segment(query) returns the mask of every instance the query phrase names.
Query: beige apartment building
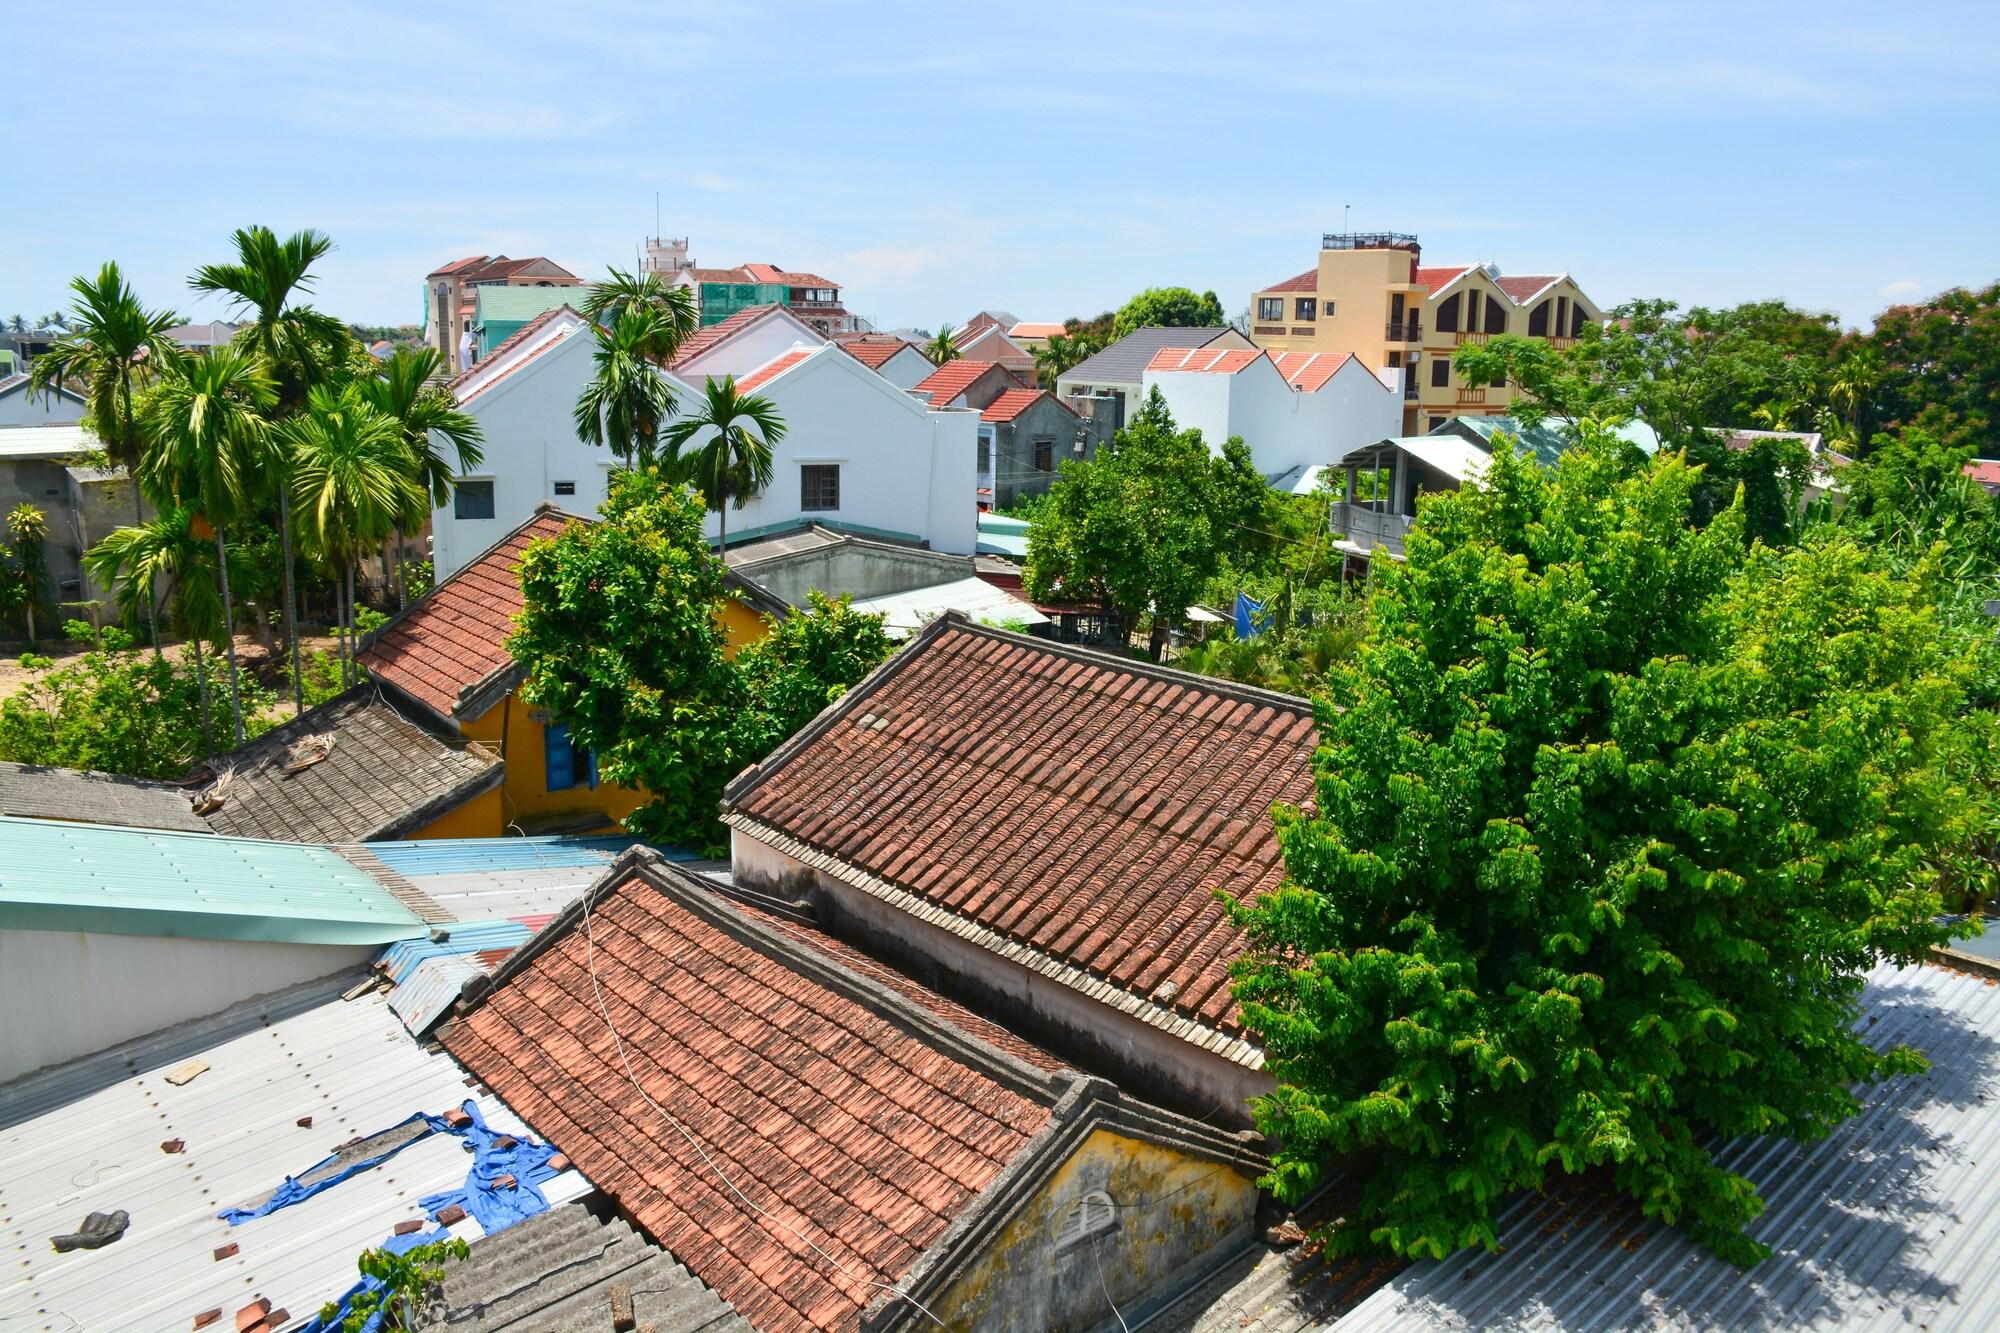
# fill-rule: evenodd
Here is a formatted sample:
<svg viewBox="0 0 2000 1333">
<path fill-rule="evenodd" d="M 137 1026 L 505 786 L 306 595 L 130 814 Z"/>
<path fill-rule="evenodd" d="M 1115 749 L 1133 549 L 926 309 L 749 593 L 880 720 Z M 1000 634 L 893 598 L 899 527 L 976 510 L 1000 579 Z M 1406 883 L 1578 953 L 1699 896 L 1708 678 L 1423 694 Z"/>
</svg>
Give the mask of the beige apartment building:
<svg viewBox="0 0 2000 1333">
<path fill-rule="evenodd" d="M 1559 345 L 1578 336 L 1584 324 L 1604 317 L 1568 275 L 1505 275 L 1494 264 L 1424 266 L 1417 236 L 1398 233 L 1327 233 L 1315 267 L 1252 295 L 1250 335 L 1256 345 L 1278 352 L 1350 352 L 1370 367 L 1402 369 L 1405 434 L 1425 433 L 1452 416 L 1506 414 L 1514 394 L 1507 385 L 1465 385 L 1450 363 L 1457 346 L 1503 333 L 1545 338 Z"/>
</svg>

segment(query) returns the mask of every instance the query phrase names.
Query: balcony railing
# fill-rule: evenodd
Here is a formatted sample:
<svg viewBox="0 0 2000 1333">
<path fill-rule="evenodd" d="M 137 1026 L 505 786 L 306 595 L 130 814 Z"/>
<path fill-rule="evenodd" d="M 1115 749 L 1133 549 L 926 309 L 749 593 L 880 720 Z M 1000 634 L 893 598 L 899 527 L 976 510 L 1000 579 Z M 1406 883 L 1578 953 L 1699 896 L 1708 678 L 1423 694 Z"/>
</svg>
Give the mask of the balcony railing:
<svg viewBox="0 0 2000 1333">
<path fill-rule="evenodd" d="M 1574 346 L 1577 341 L 1576 337 L 1562 336 L 1551 336 L 1546 339 L 1548 346 L 1554 350 L 1562 350 Z"/>
<path fill-rule="evenodd" d="M 1486 390 L 1484 386 L 1478 387 L 1462 387 L 1457 390 L 1456 401 L 1460 404 L 1484 404 L 1486 396 Z"/>
<path fill-rule="evenodd" d="M 1260 336 L 1286 336 L 1287 330 L 1284 325 L 1258 324 L 1252 326 L 1252 334 Z"/>
<path fill-rule="evenodd" d="M 1396 248 L 1415 249 L 1419 246 L 1417 235 L 1388 232 L 1345 232 L 1323 234 L 1323 249 L 1333 250 L 1382 249 Z"/>
<path fill-rule="evenodd" d="M 1419 387 L 1414 376 L 1407 373 L 1415 367 L 1406 367 L 1406 374 L 1403 385 L 1403 397 L 1405 401 L 1417 401 L 1419 397 Z"/>
<path fill-rule="evenodd" d="M 1485 340 L 1490 335 L 1480 330 L 1459 330 L 1454 335 L 1454 341 L 1460 344 Z"/>
<path fill-rule="evenodd" d="M 1422 334 L 1421 321 L 1412 319 L 1404 321 L 1389 321 L 1386 327 L 1386 340 L 1393 343 L 1420 341 Z"/>
<path fill-rule="evenodd" d="M 1408 516 L 1383 511 L 1366 502 L 1337 504 L 1332 507 L 1331 521 L 1336 530 L 1344 530 L 1349 542 L 1365 550 L 1381 548 L 1397 560 L 1403 557 L 1404 540 L 1412 521 Z"/>
<path fill-rule="evenodd" d="M 1295 326 L 1290 329 L 1291 336 L 1298 337 L 1310 337 L 1316 335 L 1316 328 L 1311 326 Z"/>
</svg>

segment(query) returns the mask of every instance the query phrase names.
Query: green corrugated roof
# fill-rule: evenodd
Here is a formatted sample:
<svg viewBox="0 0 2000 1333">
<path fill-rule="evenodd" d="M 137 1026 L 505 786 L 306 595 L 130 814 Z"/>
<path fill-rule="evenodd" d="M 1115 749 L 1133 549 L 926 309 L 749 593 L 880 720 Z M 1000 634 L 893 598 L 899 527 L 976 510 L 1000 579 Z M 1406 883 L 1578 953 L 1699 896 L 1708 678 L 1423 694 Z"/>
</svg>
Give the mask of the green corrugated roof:
<svg viewBox="0 0 2000 1333">
<path fill-rule="evenodd" d="M 1431 433 L 1452 432 L 1461 427 L 1476 436 L 1490 447 L 1494 432 L 1504 431 L 1514 435 L 1522 446 L 1544 466 L 1553 466 L 1570 445 L 1570 439 L 1561 426 L 1545 421 L 1534 426 L 1527 426 L 1511 416 L 1455 416 Z M 1614 435 L 1635 445 L 1643 452 L 1650 454 L 1658 450 L 1658 437 L 1648 426 L 1638 422 L 1629 422 L 1613 428 Z"/>
<path fill-rule="evenodd" d="M 0 929 L 29 929 L 317 944 L 382 944 L 424 933 L 425 925 L 367 874 L 328 848 L 199 834 L 123 829 L 0 816 Z"/>
<path fill-rule="evenodd" d="M 566 287 L 502 286 L 476 287 L 476 322 L 523 322 L 582 296 L 580 289 Z"/>
</svg>

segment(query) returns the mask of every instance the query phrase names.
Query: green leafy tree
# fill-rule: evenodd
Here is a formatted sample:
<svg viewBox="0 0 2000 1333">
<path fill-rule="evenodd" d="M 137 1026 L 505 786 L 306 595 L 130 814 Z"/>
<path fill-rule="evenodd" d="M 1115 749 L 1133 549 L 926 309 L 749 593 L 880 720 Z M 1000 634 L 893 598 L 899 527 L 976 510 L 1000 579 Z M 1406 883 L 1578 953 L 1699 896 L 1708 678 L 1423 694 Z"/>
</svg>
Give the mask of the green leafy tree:
<svg viewBox="0 0 2000 1333">
<path fill-rule="evenodd" d="M 558 539 L 530 546 L 520 567 L 525 603 L 508 649 L 525 670 L 522 697 L 531 705 L 548 708 L 576 742 L 594 751 L 601 780 L 647 793 L 649 800 L 626 823 L 637 836 L 670 845 L 712 850 L 720 845 L 715 802 L 736 767 L 731 738 L 744 702 L 741 683 L 724 656 L 724 637 L 715 613 L 724 592 L 724 569 L 702 538 L 703 506 L 687 488 L 670 484 L 655 467 L 612 472 L 601 524 L 572 524 Z"/>
<path fill-rule="evenodd" d="M 342 606 L 340 640 L 345 684 L 357 680 L 354 569 L 368 551 L 379 548 L 399 522 L 428 501 L 399 421 L 373 408 L 357 385 L 338 390 L 323 386 L 311 390 L 305 411 L 286 421 L 282 435 L 291 455 L 290 486 L 307 552 L 334 573 Z"/>
<path fill-rule="evenodd" d="M 678 412 L 678 401 L 669 381 L 653 366 L 654 350 L 669 338 L 666 316 L 648 306 L 622 308 L 609 326 L 594 325 L 593 373 L 572 411 L 577 437 L 592 446 L 606 447 L 627 467 L 651 467 L 658 459 L 658 447 L 664 424 Z"/>
<path fill-rule="evenodd" d="M 46 514 L 24 500 L 6 515 L 5 523 L 11 542 L 11 570 L 8 575 L 10 588 L 14 589 L 15 609 L 23 616 L 29 642 L 32 646 L 37 638 L 36 610 L 45 604 L 47 592 L 47 574 L 45 550 L 48 528 Z"/>
<path fill-rule="evenodd" d="M 733 662 L 742 679 L 748 709 L 737 745 L 739 767 L 758 761 L 799 730 L 887 658 L 896 646 L 885 631 L 883 616 L 854 611 L 850 597 L 832 598 L 813 590 L 807 608 L 772 625 L 771 634 L 741 651 Z"/>
<path fill-rule="evenodd" d="M 251 226 L 232 233 L 235 261 L 199 267 L 188 283 L 194 291 L 226 297 L 233 311 L 248 318 L 234 339 L 237 349 L 261 357 L 273 379 L 276 399 L 266 412 L 281 421 L 304 410 L 312 388 L 346 378 L 357 352 L 347 325 L 305 302 L 317 281 L 312 267 L 333 250 L 333 241 L 324 233 L 306 229 L 281 239 L 267 227 Z M 302 707 L 296 608 L 294 538 L 290 509 L 289 454 L 282 449 L 274 455 L 264 483 L 276 504 L 282 557 L 283 613 L 295 707 Z"/>
<path fill-rule="evenodd" d="M 174 311 L 147 311 L 115 263 L 105 263 L 96 279 L 78 276 L 70 285 L 76 296 L 76 319 L 65 338 L 34 359 L 30 382 L 37 393 L 57 392 L 69 385 L 80 387 L 86 402 L 84 420 L 101 441 L 112 464 L 135 476 L 143 445 L 135 397 L 161 368 L 182 356 L 180 349 L 166 334 L 182 320 Z M 155 604 L 149 597 L 145 604 L 150 641 L 156 656 L 160 651 Z M 143 522 L 144 512 L 140 486 L 133 485 L 134 521 Z"/>
<path fill-rule="evenodd" d="M 344 1312 L 336 1302 L 323 1305 L 318 1318 L 321 1327 L 331 1328 L 337 1319 L 342 1333 L 362 1333 L 366 1330 L 414 1330 L 423 1326 L 422 1303 L 444 1276 L 446 1260 L 465 1260 L 469 1254 L 469 1243 L 461 1237 L 417 1245 L 399 1255 L 386 1248 L 366 1250 L 357 1259 L 358 1273 L 378 1284 L 358 1292 Z"/>
<path fill-rule="evenodd" d="M 1969 430 L 1969 441 L 1980 456 L 2000 455 L 2000 281 L 1978 289 L 1953 289 L 1922 303 L 1894 307 L 1880 314 L 1864 344 L 1877 358 L 1865 428 L 1890 430 L 1916 424 L 1926 411 L 1949 413 Z"/>
<path fill-rule="evenodd" d="M 671 361 L 682 343 L 699 329 L 699 308 L 691 288 L 670 286 L 655 271 L 634 275 L 612 266 L 607 280 L 588 287 L 580 312 L 599 324 L 615 323 L 626 311 L 637 311 L 654 317 L 647 322 L 653 338 L 646 355 L 662 366 Z"/>
<path fill-rule="evenodd" d="M 457 477 L 475 471 L 483 461 L 483 429 L 473 417 L 459 409 L 454 394 L 442 384 L 442 356 L 428 345 L 398 347 L 377 373 L 364 375 L 354 381 L 362 397 L 375 411 L 396 422 L 419 487 L 410 493 L 411 508 L 397 517 L 392 551 L 385 557 L 385 569 L 393 570 L 399 609 L 407 604 L 402 558 L 403 536 L 407 530 L 420 530 L 429 520 L 431 509 L 449 502 Z"/>
<path fill-rule="evenodd" d="M 1062 375 L 1102 349 L 1103 343 L 1087 333 L 1052 335 L 1045 346 L 1034 350 L 1038 381 L 1043 387 L 1053 390 Z"/>
<path fill-rule="evenodd" d="M 1113 326 L 1113 338 L 1122 338 L 1142 327 L 1223 327 L 1226 320 L 1219 298 L 1212 290 L 1198 294 L 1186 287 L 1147 288 L 1126 302 L 1116 314 Z"/>
<path fill-rule="evenodd" d="M 1864 972 L 1879 960 L 1918 961 L 1948 933 L 1936 923 L 1941 872 L 1986 877 L 1960 850 L 1992 815 L 1993 717 L 1964 710 L 1965 663 L 1937 626 L 1928 571 L 1895 578 L 1837 532 L 1789 548 L 1745 547 L 1740 507 L 1699 528 L 1688 521 L 1702 478 L 1676 454 L 1633 474 L 1595 431 L 1551 473 L 1499 451 L 1485 486 L 1426 500 L 1402 563 L 1377 567 L 1371 636 L 1353 665 L 1336 669 L 1318 716 L 1317 808 L 1277 812 L 1288 882 L 1238 911 L 1249 940 L 1236 991 L 1279 1086 L 1253 1109 L 1277 1147 L 1271 1183 L 1296 1199 L 1338 1161 L 1358 1173 L 1359 1197 L 1329 1237 L 1335 1247 L 1428 1258 L 1495 1240 L 1494 1213 L 1512 1194 L 1595 1170 L 1645 1209 L 1739 1263 L 1763 1253 L 1742 1231 L 1764 1206 L 1751 1182 L 1718 1166 L 1713 1150 L 1738 1135 L 1820 1138 L 1859 1109 L 1855 1085 L 1924 1067 L 1915 1051 L 1875 1051 L 1854 1030 Z"/>
<path fill-rule="evenodd" d="M 1221 551 L 1260 519 L 1268 492 L 1239 441 L 1215 459 L 1197 430 L 1178 431 L 1157 388 L 1123 430 L 1091 460 L 1065 460 L 1031 528 L 1023 583 L 1033 599 L 1097 603 L 1113 611 L 1127 634 L 1148 612 L 1153 616 L 1150 656 L 1159 661 L 1171 627 L 1181 622 L 1217 569 Z"/>
<path fill-rule="evenodd" d="M 726 512 L 729 505 L 739 508 L 770 485 L 774 474 L 773 450 L 785 437 L 786 427 L 774 404 L 764 396 L 740 394 L 732 375 L 720 382 L 708 379 L 702 403 L 692 412 L 676 420 L 664 431 L 669 460 L 667 471 L 672 478 L 693 484 L 719 519 L 718 548 L 726 547 Z"/>
<path fill-rule="evenodd" d="M 923 348 L 924 353 L 935 365 L 942 366 L 947 363 L 961 358 L 962 352 L 956 341 L 950 322 L 946 321 L 940 324 L 936 333 Z"/>
</svg>

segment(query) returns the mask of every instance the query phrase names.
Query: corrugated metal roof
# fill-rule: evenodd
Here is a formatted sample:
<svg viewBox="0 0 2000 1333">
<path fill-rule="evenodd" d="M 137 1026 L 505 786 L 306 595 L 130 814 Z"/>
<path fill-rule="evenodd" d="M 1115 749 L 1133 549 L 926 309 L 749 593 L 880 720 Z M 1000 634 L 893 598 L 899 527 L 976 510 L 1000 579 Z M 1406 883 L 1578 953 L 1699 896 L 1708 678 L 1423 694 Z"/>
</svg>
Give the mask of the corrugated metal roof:
<svg viewBox="0 0 2000 1333">
<path fill-rule="evenodd" d="M 423 931 L 422 923 L 384 888 L 329 848 L 188 833 L 104 827 L 0 816 L 0 927 L 324 944 L 382 944 Z"/>
<path fill-rule="evenodd" d="M 608 863 L 637 841 L 629 836 L 589 837 L 541 836 L 519 837 L 415 840 L 369 844 L 369 849 L 391 869 L 409 878 L 467 872 L 599 865 Z"/>
<path fill-rule="evenodd" d="M 311 1199 L 232 1228 L 215 1214 L 261 1196 L 350 1138 L 379 1131 L 418 1111 L 438 1111 L 472 1097 L 495 1128 L 520 1135 L 527 1127 L 495 1098 L 469 1090 L 456 1063 L 411 1041 L 380 995 L 343 1003 L 344 978 L 302 986 L 0 1087 L 0 1243 L 11 1259 L 0 1273 L 0 1328 L 187 1330 L 199 1312 L 221 1307 L 225 1330 L 238 1309 L 262 1295 L 301 1322 L 355 1281 L 355 1256 L 387 1239 L 397 1222 L 420 1217 L 419 1198 L 463 1184 L 471 1161 L 455 1137 L 433 1136 Z M 122 1238 L 101 1250 L 53 1254 L 46 1237 L 72 1230 L 91 1210 L 130 1212 L 131 1226 Z M 570 1170 L 543 1187 L 552 1205 L 583 1196 L 590 1184 Z M 163 1072 L 197 1056 L 210 1067 L 183 1087 L 168 1085 Z M 453 1231 L 472 1239 L 481 1231 L 470 1217 Z M 161 1142 L 183 1139 L 184 1152 L 164 1154 Z M 233 1242 L 239 1252 L 218 1261 L 213 1251 Z"/>
<path fill-rule="evenodd" d="M 390 1007 L 413 1037 L 422 1038 L 457 1000 L 465 982 L 488 974 L 490 969 L 476 953 L 427 958 L 415 965 L 388 997 Z"/>
<path fill-rule="evenodd" d="M 0 428 L 0 458 L 21 459 L 49 458 L 88 453 L 103 449 L 103 443 L 85 427 L 78 425 L 38 425 Z"/>
<path fill-rule="evenodd" d="M 1933 1066 L 1927 1076 L 1891 1079 L 1862 1092 L 1864 1112 L 1820 1142 L 1803 1145 L 1769 1137 L 1734 1143 L 1721 1156 L 1722 1164 L 1753 1179 L 1769 1209 L 1748 1231 L 1774 1250 L 1771 1257 L 1746 1273 L 1715 1257 L 1674 1230 L 1639 1218 L 1635 1211 L 1559 1192 L 1518 1200 L 1500 1218 L 1501 1253 L 1463 1252 L 1446 1261 L 1414 1265 L 1333 1325 L 1341 1333 L 1448 1328 L 1513 1328 L 1581 1333 L 1619 1329 L 1985 1329 L 2000 1320 L 2000 1158 L 2000 990 L 1991 982 L 1933 967 L 1883 967 L 1872 972 L 1863 1000 L 1867 1037 L 1877 1047 L 1906 1042 L 1927 1054 Z"/>
<path fill-rule="evenodd" d="M 947 610 L 957 610 L 973 618 L 990 623 L 1018 622 L 1025 625 L 1046 624 L 1049 619 L 1030 603 L 982 579 L 975 577 L 853 602 L 855 612 L 884 615 L 884 629 L 891 639 L 904 639 Z"/>
<path fill-rule="evenodd" d="M 431 959 L 479 953 L 487 950 L 504 948 L 512 951 L 534 933 L 527 924 L 513 919 L 469 922 L 453 922 L 437 928 L 448 936 L 441 941 L 424 938 L 400 941 L 385 950 L 374 965 L 393 983 L 402 984 L 424 962 Z"/>
</svg>

